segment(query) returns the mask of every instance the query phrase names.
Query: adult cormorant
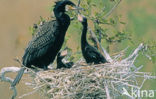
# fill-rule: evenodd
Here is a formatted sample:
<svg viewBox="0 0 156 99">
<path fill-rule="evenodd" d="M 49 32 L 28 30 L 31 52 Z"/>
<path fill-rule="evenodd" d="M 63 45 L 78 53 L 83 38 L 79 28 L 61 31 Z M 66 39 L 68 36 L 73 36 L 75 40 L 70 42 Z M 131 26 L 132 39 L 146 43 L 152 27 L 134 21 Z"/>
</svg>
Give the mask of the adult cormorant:
<svg viewBox="0 0 156 99">
<path fill-rule="evenodd" d="M 84 16 L 79 14 L 78 16 L 78 20 L 82 23 L 83 27 L 81 38 L 81 46 L 82 54 L 87 63 L 93 64 L 92 63 L 96 64 L 103 63 L 107 62 L 103 55 L 95 48 L 88 43 L 86 38 L 88 25 L 87 20 L 88 19 Z"/>
<path fill-rule="evenodd" d="M 74 63 L 73 62 L 69 62 L 65 63 L 62 61 L 64 57 L 68 54 L 67 50 L 63 50 L 65 51 L 60 51 L 57 55 L 57 68 L 71 68 L 72 67 Z"/>
<path fill-rule="evenodd" d="M 33 65 L 39 68 L 47 69 L 47 66 L 54 61 L 55 58 L 57 54 L 61 48 L 64 41 L 64 38 L 67 30 L 70 24 L 70 18 L 65 12 L 65 6 L 68 5 L 69 5 L 76 8 L 75 4 L 68 0 L 64 0 L 66 1 L 60 1 L 56 2 L 56 4 L 53 11 L 56 18 L 56 20 L 53 20 L 48 22 L 44 22 L 44 24 L 38 29 L 36 34 L 35 35 L 29 43 L 25 51 L 24 55 L 22 59 L 22 64 L 30 69 L 32 65 Z M 25 68 L 23 66 L 18 73 L 11 86 L 16 86 L 16 85 L 20 80 L 24 72 Z"/>
</svg>

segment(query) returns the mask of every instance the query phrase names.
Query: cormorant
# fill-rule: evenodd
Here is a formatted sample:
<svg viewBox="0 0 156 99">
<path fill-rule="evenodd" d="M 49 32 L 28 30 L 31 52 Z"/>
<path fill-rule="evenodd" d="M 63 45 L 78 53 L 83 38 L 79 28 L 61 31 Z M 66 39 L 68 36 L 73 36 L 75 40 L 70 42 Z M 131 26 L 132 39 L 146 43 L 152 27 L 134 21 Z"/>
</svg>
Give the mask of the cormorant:
<svg viewBox="0 0 156 99">
<path fill-rule="evenodd" d="M 74 9 L 78 7 L 75 6 L 75 4 L 68 0 L 64 0 L 66 1 L 60 1 L 56 2 L 56 4 L 53 10 L 56 18 L 56 20 L 52 20 L 48 22 L 44 22 L 44 23 L 37 31 L 37 32 L 29 43 L 26 49 L 25 50 L 24 56 L 22 58 L 22 65 L 27 66 L 25 67 L 31 68 L 32 65 L 39 68 L 47 69 L 47 66 L 54 61 L 55 58 L 57 54 L 61 48 L 64 41 L 64 38 L 67 30 L 70 24 L 70 17 L 65 13 L 65 9 L 66 5 L 69 5 L 73 7 Z M 25 68 L 23 66 L 18 73 L 16 77 L 11 85 L 12 86 L 16 86 L 16 85 L 20 80 L 24 72 Z"/>
<path fill-rule="evenodd" d="M 72 67 L 74 63 L 73 62 L 63 63 L 63 61 L 62 61 L 64 57 L 68 54 L 67 50 L 63 50 L 65 51 L 60 51 L 57 55 L 57 68 L 71 68 Z"/>
<path fill-rule="evenodd" d="M 88 43 L 86 38 L 88 25 L 87 20 L 88 19 L 84 16 L 79 14 L 78 16 L 78 20 L 82 23 L 83 26 L 81 38 L 81 46 L 82 54 L 87 63 L 92 64 L 92 63 L 96 64 L 105 63 L 107 62 L 103 55 L 94 47 L 92 46 Z"/>
</svg>

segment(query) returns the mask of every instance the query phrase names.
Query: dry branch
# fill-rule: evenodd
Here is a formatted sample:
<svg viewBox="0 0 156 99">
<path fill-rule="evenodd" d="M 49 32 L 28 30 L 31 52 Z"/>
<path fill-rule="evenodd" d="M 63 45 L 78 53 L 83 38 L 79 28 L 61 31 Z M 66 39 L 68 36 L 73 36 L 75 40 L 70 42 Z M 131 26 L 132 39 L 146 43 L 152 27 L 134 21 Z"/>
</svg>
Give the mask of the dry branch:
<svg viewBox="0 0 156 99">
<path fill-rule="evenodd" d="M 104 19 L 105 19 L 116 9 L 121 2 L 123 0 L 119 0 L 112 8 L 103 18 Z"/>
<path fill-rule="evenodd" d="M 17 67 L 5 67 L 1 69 L 0 73 L 0 77 L 1 81 L 9 82 L 10 84 L 11 85 L 13 81 L 14 80 L 8 77 L 5 77 L 5 74 L 11 72 L 17 72 L 21 69 Z M 12 98 L 10 99 L 14 99 L 17 95 L 17 92 L 16 87 L 11 87 L 11 88 L 13 92 Z"/>
</svg>

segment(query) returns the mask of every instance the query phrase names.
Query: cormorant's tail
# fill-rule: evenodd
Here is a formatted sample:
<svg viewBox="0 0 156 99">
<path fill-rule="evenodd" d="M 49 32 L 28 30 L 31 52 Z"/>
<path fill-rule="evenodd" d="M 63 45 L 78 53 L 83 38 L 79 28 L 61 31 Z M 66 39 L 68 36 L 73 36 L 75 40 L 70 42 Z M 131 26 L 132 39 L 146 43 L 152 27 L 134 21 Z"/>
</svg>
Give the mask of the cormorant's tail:
<svg viewBox="0 0 156 99">
<path fill-rule="evenodd" d="M 21 67 L 21 68 L 18 73 L 16 77 L 12 83 L 11 85 L 12 87 L 16 86 L 17 82 L 18 84 L 20 80 L 21 79 L 25 69 L 27 68 Z"/>
</svg>

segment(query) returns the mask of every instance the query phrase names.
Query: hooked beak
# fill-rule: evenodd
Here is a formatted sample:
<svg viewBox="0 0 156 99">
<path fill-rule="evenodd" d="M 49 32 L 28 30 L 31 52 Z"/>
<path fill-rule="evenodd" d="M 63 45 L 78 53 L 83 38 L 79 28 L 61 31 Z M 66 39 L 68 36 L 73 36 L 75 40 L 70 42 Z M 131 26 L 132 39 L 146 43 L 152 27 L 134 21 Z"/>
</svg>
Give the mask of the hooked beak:
<svg viewBox="0 0 156 99">
<path fill-rule="evenodd" d="M 71 5 L 67 8 L 70 10 L 83 10 L 84 12 L 84 8 L 83 8 L 76 6 L 71 6 Z"/>
</svg>

